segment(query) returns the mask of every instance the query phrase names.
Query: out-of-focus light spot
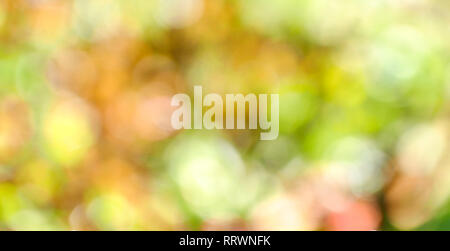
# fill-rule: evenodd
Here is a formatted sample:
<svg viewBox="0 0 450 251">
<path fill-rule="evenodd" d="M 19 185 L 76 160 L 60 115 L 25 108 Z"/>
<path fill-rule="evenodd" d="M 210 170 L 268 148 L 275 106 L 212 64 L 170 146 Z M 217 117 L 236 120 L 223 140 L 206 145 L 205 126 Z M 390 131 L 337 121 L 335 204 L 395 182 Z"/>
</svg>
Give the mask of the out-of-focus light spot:
<svg viewBox="0 0 450 251">
<path fill-rule="evenodd" d="M 428 54 L 429 50 L 429 45 L 423 39 L 424 34 L 411 27 L 396 26 L 387 30 L 368 47 L 368 58 L 367 71 L 372 80 L 367 82 L 367 90 L 370 95 L 382 101 L 392 102 L 397 100 L 407 93 L 411 89 L 413 82 L 411 80 L 419 71 L 425 58 Z"/>
<path fill-rule="evenodd" d="M 397 158 L 396 166 L 397 174 L 386 192 L 386 203 L 390 222 L 399 229 L 406 230 L 417 228 L 428 221 L 439 212 L 448 200 L 449 192 L 449 170 L 447 154 L 448 142 L 448 122 L 444 120 L 439 120 L 431 123 L 414 126 L 410 129 L 405 131 L 398 142 L 396 154 Z"/>
<path fill-rule="evenodd" d="M 415 127 L 405 132 L 401 138 L 397 147 L 399 166 L 400 169 L 407 174 L 412 175 L 427 175 L 433 172 L 437 166 L 444 152 L 447 143 L 448 133 L 444 123 L 436 123 L 435 124 L 421 125 Z"/>
<path fill-rule="evenodd" d="M 348 206 L 342 210 L 337 212 L 333 212 L 328 215 L 326 222 L 326 229 L 334 231 L 368 231 L 375 230 L 378 228 L 381 221 L 381 216 L 377 208 L 373 204 L 366 202 L 353 202 L 355 203 L 348 204 Z"/>
<path fill-rule="evenodd" d="M 262 32 L 266 32 L 277 35 L 279 33 L 282 26 L 288 24 L 290 20 L 298 18 L 298 16 L 302 16 L 303 12 L 301 13 L 300 2 L 295 0 L 263 1 L 253 0 L 244 0 L 242 1 L 238 1 L 240 8 L 242 18 L 245 24 Z"/>
<path fill-rule="evenodd" d="M 411 230 L 425 223 L 432 215 L 434 203 L 432 193 L 433 187 L 429 184 L 432 184 L 430 179 L 423 176 L 400 175 L 394 179 L 386 192 L 385 197 L 387 208 L 387 215 L 388 213 L 390 223 L 399 229 L 404 230 Z"/>
<path fill-rule="evenodd" d="M 46 96 L 47 92 L 47 81 L 45 77 L 45 70 L 46 60 L 47 60 L 46 56 L 40 53 L 27 53 L 19 57 L 15 71 L 15 86 L 18 93 L 21 97 L 28 101 L 35 101 L 41 103 Z"/>
<path fill-rule="evenodd" d="M 98 72 L 95 64 L 90 56 L 86 53 L 80 50 L 63 50 L 58 52 L 50 62 L 49 62 L 47 70 L 47 75 L 52 84 L 53 87 L 58 90 L 68 90 L 83 96 L 88 96 L 92 94 Z"/>
<path fill-rule="evenodd" d="M 174 109 L 171 105 L 171 97 L 156 97 L 144 101 L 138 104 L 136 114 L 135 120 L 133 121 L 139 135 L 146 139 L 156 140 L 160 140 L 165 138 L 172 134 L 174 130 L 171 124 L 171 115 Z"/>
<path fill-rule="evenodd" d="M 149 207 L 151 208 L 152 212 L 155 217 L 153 220 L 156 224 L 149 226 L 151 230 L 171 230 L 183 226 L 182 222 L 183 216 L 182 212 L 177 206 L 173 198 L 167 197 L 165 193 L 158 191 L 158 193 L 153 193 L 149 200 Z"/>
<path fill-rule="evenodd" d="M 298 198 L 291 195 L 282 194 L 270 198 L 267 200 L 256 206 L 251 215 L 251 222 L 252 230 L 263 231 L 299 231 L 316 230 L 316 223 L 314 222 L 314 218 L 309 215 L 305 204 Z"/>
<path fill-rule="evenodd" d="M 165 139 L 174 133 L 171 123 L 171 117 L 172 113 L 176 107 L 171 106 L 171 96 L 166 96 L 148 95 L 142 91 L 142 93 L 126 93 L 119 97 L 108 107 L 106 115 L 106 125 L 109 133 L 117 140 L 130 143 L 135 140 L 154 141 Z"/>
<path fill-rule="evenodd" d="M 67 32 L 66 28 L 69 24 L 70 18 L 70 6 L 69 2 L 65 1 L 34 1 L 32 10 L 33 10 L 30 14 L 30 19 L 31 29 L 30 34 L 35 43 L 38 44 L 42 43 L 49 44 L 56 42 Z"/>
<path fill-rule="evenodd" d="M 38 231 L 36 230 L 45 231 L 60 230 L 64 228 L 64 226 L 55 221 L 51 219 L 51 214 L 38 210 L 30 209 L 22 210 L 11 216 L 9 223 L 10 227 L 15 230 L 26 231 Z"/>
<path fill-rule="evenodd" d="M 305 13 L 306 17 L 304 18 L 306 27 L 311 37 L 321 44 L 328 45 L 332 44 L 348 36 L 348 35 L 352 30 L 359 19 L 360 11 L 357 1 L 334 2 L 330 2 L 326 0 L 314 0 L 307 3 L 306 7 L 307 9 Z"/>
<path fill-rule="evenodd" d="M 225 219 L 232 218 L 247 208 L 249 204 L 254 200 L 259 192 L 261 184 L 257 176 L 245 175 L 244 170 L 244 164 L 235 149 L 224 140 L 213 137 L 208 137 L 197 135 L 197 137 L 190 137 L 184 134 L 184 138 L 179 138 L 168 150 L 166 154 L 170 172 L 186 203 L 199 215 L 205 218 L 216 219 Z"/>
<path fill-rule="evenodd" d="M 204 6 L 203 0 L 159 0 L 158 11 L 156 17 L 159 24 L 164 27 L 171 28 L 183 28 L 188 26 L 194 23 L 199 20 L 202 15 Z"/>
<path fill-rule="evenodd" d="M 33 161 L 19 169 L 16 175 L 16 179 L 21 185 L 21 190 L 28 198 L 41 205 L 45 205 L 52 199 L 56 192 L 57 186 L 57 179 L 56 175 L 48 164 L 43 161 Z"/>
<path fill-rule="evenodd" d="M 325 210 L 332 211 L 340 211 L 344 209 L 350 201 L 351 197 L 348 193 L 346 185 L 346 175 L 347 173 L 332 166 L 326 166 L 321 174 L 319 171 L 319 176 L 313 179 L 313 183 L 314 195 L 316 197 L 321 208 Z"/>
<path fill-rule="evenodd" d="M 22 147 L 24 147 L 27 141 L 31 136 L 31 123 L 29 115 L 28 106 L 19 98 L 13 96 L 9 97 L 3 97 L 0 103 L 0 161 L 9 159 L 19 152 Z"/>
<path fill-rule="evenodd" d="M 70 226 L 72 230 L 82 230 L 84 226 L 85 220 L 86 222 L 86 217 L 85 213 L 84 208 L 82 205 L 78 205 L 72 210 L 68 219 Z"/>
<path fill-rule="evenodd" d="M 115 194 L 104 194 L 94 198 L 88 205 L 87 208 L 87 214 L 90 220 L 95 223 L 98 228 L 102 230 L 133 230 L 135 226 L 137 218 L 136 213 L 134 209 L 130 204 L 123 196 Z"/>
<path fill-rule="evenodd" d="M 89 0 L 76 0 L 74 4 L 73 23 L 76 34 L 83 39 L 90 40 L 100 40 L 108 37 L 114 34 L 119 28 L 121 20 L 121 10 L 116 0 L 99 0 L 95 1 Z"/>
<path fill-rule="evenodd" d="M 95 125 L 87 107 L 80 101 L 75 100 L 63 101 L 59 101 L 54 104 L 45 116 L 42 125 L 44 143 L 53 160 L 62 165 L 67 166 L 72 166 L 82 159 L 88 151 L 96 139 Z"/>
<path fill-rule="evenodd" d="M 327 157 L 332 163 L 332 168 L 340 168 L 347 184 L 355 195 L 363 195 L 372 194 L 378 191 L 384 183 L 384 175 L 383 170 L 385 159 L 385 155 L 371 140 L 360 138 L 344 138 L 336 143 L 329 152 Z M 330 179 L 334 179 L 331 175 Z"/>
<path fill-rule="evenodd" d="M 12 216 L 13 215 L 24 207 L 24 203 L 21 199 L 17 191 L 16 187 L 10 184 L 6 183 L 0 183 L 0 221 L 4 222 L 9 220 Z"/>
<path fill-rule="evenodd" d="M 157 10 L 157 6 L 158 0 L 133 0 L 131 1 L 118 1 L 121 7 L 122 13 L 122 20 L 129 30 L 141 35 L 145 32 L 146 35 L 150 35 L 157 34 L 161 28 L 157 27 L 156 20 L 151 17 L 155 17 Z"/>
<path fill-rule="evenodd" d="M 277 140 L 269 141 L 259 141 L 255 146 L 254 154 L 255 159 L 261 162 L 261 164 L 268 168 L 273 169 L 280 169 L 287 164 L 294 158 L 297 157 L 299 145 L 293 140 L 287 137 L 281 136 Z"/>
</svg>

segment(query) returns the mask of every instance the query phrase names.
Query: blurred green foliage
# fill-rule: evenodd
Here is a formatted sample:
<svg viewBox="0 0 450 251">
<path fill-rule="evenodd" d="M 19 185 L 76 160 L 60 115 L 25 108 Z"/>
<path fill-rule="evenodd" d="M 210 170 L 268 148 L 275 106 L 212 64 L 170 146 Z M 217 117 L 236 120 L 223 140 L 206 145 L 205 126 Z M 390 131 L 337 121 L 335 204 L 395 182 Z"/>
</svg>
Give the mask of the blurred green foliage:
<svg viewBox="0 0 450 251">
<path fill-rule="evenodd" d="M 450 183 L 449 137 L 450 2 L 443 0 L 343 0 L 337 1 L 311 0 L 4 0 L 0 2 L 0 230 L 7 230 L 248 230 L 416 230 L 448 230 Z M 205 92 L 228 93 L 280 93 L 280 137 L 274 141 L 259 141 L 259 133 L 250 130 L 198 131 L 173 131 L 170 125 L 172 95 L 182 92 L 192 94 L 193 85 L 202 85 Z"/>
</svg>

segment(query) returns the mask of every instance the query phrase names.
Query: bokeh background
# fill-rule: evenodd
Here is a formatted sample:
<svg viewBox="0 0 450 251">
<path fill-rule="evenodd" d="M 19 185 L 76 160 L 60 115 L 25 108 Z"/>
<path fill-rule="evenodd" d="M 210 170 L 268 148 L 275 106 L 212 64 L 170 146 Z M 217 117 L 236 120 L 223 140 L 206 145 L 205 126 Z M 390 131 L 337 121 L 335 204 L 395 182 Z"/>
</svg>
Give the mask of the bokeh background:
<svg viewBox="0 0 450 251">
<path fill-rule="evenodd" d="M 128 0 L 0 0 L 0 230 L 450 230 L 450 0 Z M 194 85 L 202 85 L 205 93 L 280 93 L 280 137 L 273 141 L 260 141 L 258 130 L 199 130 L 173 131 L 170 124 L 172 95 L 182 92 L 192 94 Z"/>
</svg>

